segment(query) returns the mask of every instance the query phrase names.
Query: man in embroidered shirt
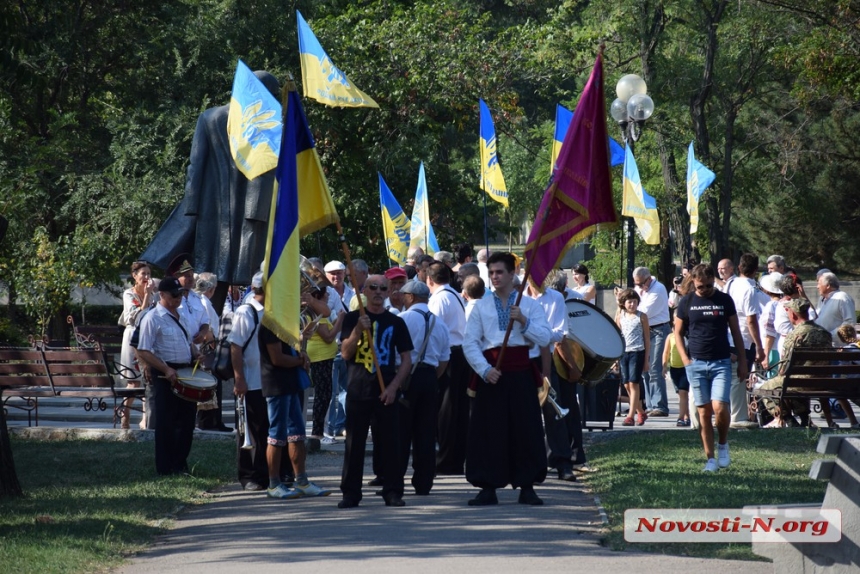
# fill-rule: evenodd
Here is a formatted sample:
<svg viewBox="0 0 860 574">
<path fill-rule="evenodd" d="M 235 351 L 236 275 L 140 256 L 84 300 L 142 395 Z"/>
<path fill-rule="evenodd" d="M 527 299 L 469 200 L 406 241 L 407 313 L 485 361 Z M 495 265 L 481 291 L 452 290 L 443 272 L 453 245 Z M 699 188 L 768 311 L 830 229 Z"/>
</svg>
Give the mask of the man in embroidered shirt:
<svg viewBox="0 0 860 574">
<path fill-rule="evenodd" d="M 842 345 L 837 333 L 838 328 L 843 325 L 854 325 L 856 320 L 855 303 L 851 296 L 840 290 L 839 282 L 835 274 L 826 271 L 818 277 L 817 286 L 821 296 L 817 312 L 818 316 L 816 323 L 831 333 L 833 342 Z"/>
<path fill-rule="evenodd" d="M 178 310 L 184 295 L 184 290 L 176 278 L 168 275 L 159 282 L 160 303 L 141 320 L 137 353 L 148 367 L 151 379 L 148 384 L 154 389 L 148 410 L 154 418 L 152 427 L 155 431 L 155 460 L 157 473 L 163 475 L 187 472 L 187 458 L 191 449 L 196 418 L 196 403 L 181 398 L 172 392 L 172 385 L 177 382 L 177 370 L 191 366 L 192 360 L 197 353 L 190 338 L 191 326 Z"/>
<path fill-rule="evenodd" d="M 543 504 L 532 486 L 546 479 L 547 461 L 537 390 L 542 381 L 529 359 L 529 345 L 546 346 L 550 341 L 550 329 L 543 309 L 535 300 L 523 298 L 519 307 L 515 305 L 517 294 L 514 288 L 515 260 L 511 253 L 495 253 L 488 259 L 488 272 L 495 289 L 493 295 L 479 300 L 467 323 L 463 349 L 468 362 L 481 379 L 477 384 L 469 425 L 467 449 L 466 477 L 469 482 L 482 490 L 468 505 L 479 506 L 498 504 L 496 490 L 509 484 L 520 489 L 519 503 L 533 505 Z M 509 321 L 514 321 L 501 366 L 496 367 Z"/>
</svg>

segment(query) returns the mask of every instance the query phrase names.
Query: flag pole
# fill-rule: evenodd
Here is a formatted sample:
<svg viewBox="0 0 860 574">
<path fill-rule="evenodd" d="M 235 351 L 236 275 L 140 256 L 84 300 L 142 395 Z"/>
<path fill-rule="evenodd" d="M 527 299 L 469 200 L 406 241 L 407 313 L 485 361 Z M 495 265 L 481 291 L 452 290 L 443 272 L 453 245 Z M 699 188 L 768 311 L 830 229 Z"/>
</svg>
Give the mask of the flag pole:
<svg viewBox="0 0 860 574">
<path fill-rule="evenodd" d="M 488 218 L 487 203 L 486 198 L 487 194 L 486 190 L 482 189 L 483 201 L 484 227 L 484 236 L 488 257 L 490 252 L 489 240 L 488 231 Z"/>
<path fill-rule="evenodd" d="M 556 194 L 557 186 L 557 182 L 553 181 L 549 190 L 551 198 L 543 214 L 539 224 L 538 233 L 535 243 L 535 253 L 540 244 L 544 232 L 544 228 Z M 526 286 L 529 279 L 533 262 L 536 257 L 526 258 L 526 267 L 524 273 L 523 279 L 519 288 L 517 297 L 514 305 L 519 306 Z M 508 323 L 505 335 L 496 364 L 495 369 L 500 370 L 507 345 L 513 328 L 514 320 L 510 319 Z"/>
</svg>

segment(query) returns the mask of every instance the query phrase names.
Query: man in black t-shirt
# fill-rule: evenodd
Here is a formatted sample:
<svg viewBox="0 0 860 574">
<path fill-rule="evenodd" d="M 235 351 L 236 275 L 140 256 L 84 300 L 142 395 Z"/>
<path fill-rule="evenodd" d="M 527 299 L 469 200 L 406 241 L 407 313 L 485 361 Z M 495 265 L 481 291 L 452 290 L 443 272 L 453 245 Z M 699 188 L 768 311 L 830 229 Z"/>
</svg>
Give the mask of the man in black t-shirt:
<svg viewBox="0 0 860 574">
<path fill-rule="evenodd" d="M 303 391 L 302 378 L 307 379 L 308 359 L 306 353 L 299 353 L 282 341 L 269 329 L 262 322 L 259 327 L 259 337 L 262 395 L 266 398 L 269 420 L 269 430 L 266 453 L 269 471 L 269 481 L 268 496 L 275 498 L 289 499 L 303 497 L 328 496 L 332 491 L 323 489 L 308 480 L 305 465 L 307 452 L 305 443 L 306 425 L 302 405 Z M 281 466 L 282 451 L 287 446 L 295 478 L 294 489 L 287 488 L 281 481 L 278 470 Z"/>
<path fill-rule="evenodd" d="M 700 432 L 707 460 L 703 472 L 713 472 L 729 466 L 730 461 L 727 437 L 730 422 L 731 354 L 725 330 L 730 329 L 735 348 L 744 348 L 733 298 L 714 289 L 715 275 L 712 267 L 701 264 L 695 267 L 691 273 L 695 290 L 681 299 L 676 310 L 674 334 L 677 349 L 684 363 L 687 375 L 697 408 L 700 422 Z M 746 357 L 742 352 L 738 357 L 738 378 L 744 382 L 748 376 Z M 717 460 L 714 457 L 714 429 L 711 415 L 715 415 L 718 434 Z"/>
<path fill-rule="evenodd" d="M 383 481 L 382 495 L 387 506 L 405 506 L 402 499 L 404 470 L 399 461 L 399 432 L 397 400 L 401 384 L 411 369 L 412 338 L 404 321 L 383 308 L 388 292 L 388 280 L 382 275 L 372 275 L 365 281 L 363 293 L 367 299 L 366 313 L 362 315 L 357 311 L 350 312 L 344 318 L 341 336 L 341 353 L 348 366 L 346 409 L 346 445 L 341 485 L 343 500 L 337 505 L 341 508 L 357 507 L 362 497 L 361 491 L 367 435 L 372 419 L 375 423 L 374 438 L 374 451 L 380 452 L 381 470 Z M 372 338 L 385 391 L 381 392 L 370 344 Z"/>
</svg>

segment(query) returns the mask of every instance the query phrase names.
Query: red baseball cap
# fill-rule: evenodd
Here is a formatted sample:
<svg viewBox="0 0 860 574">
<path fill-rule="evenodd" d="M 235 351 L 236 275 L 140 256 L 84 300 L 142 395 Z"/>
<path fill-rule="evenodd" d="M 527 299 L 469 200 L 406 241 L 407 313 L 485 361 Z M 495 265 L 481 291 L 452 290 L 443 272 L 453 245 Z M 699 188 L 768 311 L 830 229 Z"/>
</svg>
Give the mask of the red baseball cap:
<svg viewBox="0 0 860 574">
<path fill-rule="evenodd" d="M 384 275 L 387 279 L 391 280 L 395 278 L 399 278 L 408 279 L 406 271 L 402 268 L 398 267 L 392 267 L 385 271 Z"/>
</svg>

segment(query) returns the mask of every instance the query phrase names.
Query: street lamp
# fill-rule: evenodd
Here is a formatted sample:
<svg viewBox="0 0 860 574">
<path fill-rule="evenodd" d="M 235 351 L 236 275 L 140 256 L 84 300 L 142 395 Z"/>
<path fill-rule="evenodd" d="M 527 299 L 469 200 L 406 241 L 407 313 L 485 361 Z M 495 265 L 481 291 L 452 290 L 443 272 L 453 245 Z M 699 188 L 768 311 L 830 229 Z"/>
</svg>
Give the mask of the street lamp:
<svg viewBox="0 0 860 574">
<path fill-rule="evenodd" d="M 624 143 L 629 145 L 632 153 L 634 149 L 634 144 L 639 138 L 645 121 L 649 119 L 654 111 L 654 102 L 647 94 L 647 84 L 641 77 L 635 74 L 627 74 L 620 79 L 616 86 L 617 99 L 612 102 L 610 109 L 610 115 L 619 125 Z M 634 285 L 633 279 L 634 255 L 634 219 L 626 216 L 627 228 L 627 286 L 631 289 Z"/>
</svg>

